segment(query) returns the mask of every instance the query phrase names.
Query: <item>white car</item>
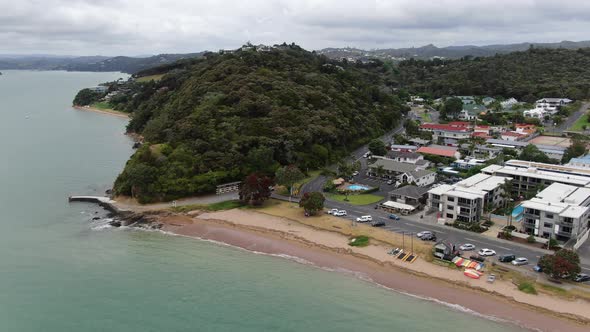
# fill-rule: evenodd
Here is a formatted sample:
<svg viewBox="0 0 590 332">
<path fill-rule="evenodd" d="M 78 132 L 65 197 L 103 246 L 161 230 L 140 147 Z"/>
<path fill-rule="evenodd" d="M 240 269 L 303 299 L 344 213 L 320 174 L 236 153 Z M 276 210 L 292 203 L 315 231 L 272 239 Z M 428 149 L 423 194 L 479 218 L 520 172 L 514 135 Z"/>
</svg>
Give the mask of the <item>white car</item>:
<svg viewBox="0 0 590 332">
<path fill-rule="evenodd" d="M 334 216 L 347 216 L 347 212 L 344 210 L 340 210 L 338 211 L 333 213 Z"/>
<path fill-rule="evenodd" d="M 326 213 L 333 215 L 338 212 L 339 212 L 339 209 L 334 208 L 330 210 Z"/>
<path fill-rule="evenodd" d="M 511 262 L 511 263 L 516 266 L 524 265 L 528 264 L 528 259 L 523 257 L 519 257 L 515 259 Z"/>
<path fill-rule="evenodd" d="M 354 171 L 352 174 L 354 176 L 356 176 L 360 173 L 358 171 Z"/>
<path fill-rule="evenodd" d="M 370 152 L 366 152 L 363 156 L 364 158 L 368 158 L 370 156 Z"/>
<path fill-rule="evenodd" d="M 459 247 L 460 250 L 465 251 L 470 251 L 475 249 L 475 245 L 468 243 L 464 244 Z"/>
<path fill-rule="evenodd" d="M 493 250 L 485 248 L 482 249 L 477 253 L 481 256 L 492 256 L 496 255 L 496 252 Z"/>
<path fill-rule="evenodd" d="M 368 222 L 372 221 L 372 216 L 368 215 L 364 215 L 366 216 L 363 216 L 356 218 L 356 221 L 359 222 Z"/>
<path fill-rule="evenodd" d="M 430 231 L 423 231 L 418 233 L 415 235 L 419 238 L 423 238 L 422 237 L 427 235 L 431 235 L 434 234 Z"/>
</svg>

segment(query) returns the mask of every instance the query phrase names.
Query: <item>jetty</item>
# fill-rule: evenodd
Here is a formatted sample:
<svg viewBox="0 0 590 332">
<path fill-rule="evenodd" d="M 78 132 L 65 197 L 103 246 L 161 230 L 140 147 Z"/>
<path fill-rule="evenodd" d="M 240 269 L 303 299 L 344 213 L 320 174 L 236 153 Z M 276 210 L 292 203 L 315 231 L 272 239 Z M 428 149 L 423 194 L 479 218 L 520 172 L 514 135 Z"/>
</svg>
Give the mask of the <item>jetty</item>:
<svg viewBox="0 0 590 332">
<path fill-rule="evenodd" d="M 69 196 L 68 199 L 69 202 L 84 202 L 95 203 L 112 213 L 119 215 L 130 211 L 120 209 L 115 206 L 116 201 L 112 200 L 110 197 L 102 196 L 89 196 L 79 195 L 77 196 Z"/>
</svg>

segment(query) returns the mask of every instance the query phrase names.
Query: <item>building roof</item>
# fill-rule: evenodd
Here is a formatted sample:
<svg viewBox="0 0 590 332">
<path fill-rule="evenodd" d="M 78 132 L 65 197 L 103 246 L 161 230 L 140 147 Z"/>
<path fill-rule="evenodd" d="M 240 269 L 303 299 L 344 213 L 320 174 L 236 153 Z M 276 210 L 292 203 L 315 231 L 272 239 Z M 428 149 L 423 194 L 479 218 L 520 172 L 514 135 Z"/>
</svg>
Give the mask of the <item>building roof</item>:
<svg viewBox="0 0 590 332">
<path fill-rule="evenodd" d="M 536 101 L 536 103 L 540 103 L 544 102 L 553 103 L 563 102 L 568 103 L 572 101 L 571 99 L 565 98 L 543 98 L 541 99 Z"/>
<path fill-rule="evenodd" d="M 417 146 L 411 145 L 391 145 L 390 147 L 393 151 L 393 149 L 408 150 L 417 150 L 418 148 Z"/>
<path fill-rule="evenodd" d="M 412 211 L 416 208 L 414 206 L 397 202 L 392 201 L 388 201 L 381 204 L 384 206 L 401 210 L 407 210 Z"/>
<path fill-rule="evenodd" d="M 522 207 L 559 214 L 560 217 L 575 218 L 579 218 L 585 214 L 588 211 L 590 202 L 590 188 L 582 188 L 558 183 L 554 183 L 539 193 L 533 198 L 522 203 Z"/>
<path fill-rule="evenodd" d="M 525 134 L 519 133 L 511 131 L 507 131 L 502 133 L 501 136 L 508 136 L 517 137 L 528 136 Z"/>
<path fill-rule="evenodd" d="M 418 153 L 422 153 L 447 157 L 453 157 L 454 159 L 456 152 L 457 154 L 457 148 L 440 146 L 434 145 L 430 145 L 432 146 L 422 147 L 417 150 Z"/>
<path fill-rule="evenodd" d="M 427 175 L 434 173 L 434 172 L 427 170 L 416 170 L 416 166 L 414 164 L 399 162 L 393 160 L 387 159 L 377 159 L 373 164 L 369 165 L 369 168 L 376 168 L 382 166 L 384 170 L 399 173 L 407 173 L 411 175 L 415 178 L 420 178 Z"/>
<path fill-rule="evenodd" d="M 415 152 L 395 151 L 389 151 L 388 153 L 387 151 L 386 157 L 392 159 L 399 158 L 403 158 L 416 159 L 420 157 L 421 157 L 421 155 Z"/>
<path fill-rule="evenodd" d="M 446 124 L 425 123 L 420 126 L 421 129 L 434 130 L 450 131 L 459 132 L 464 132 L 468 131 L 469 127 L 468 126 L 469 124 L 465 122 L 454 122 Z"/>
<path fill-rule="evenodd" d="M 402 187 L 401 187 L 394 190 L 389 193 L 391 197 L 391 195 L 398 195 L 406 197 L 416 198 L 417 199 L 421 197 L 428 192 L 428 188 L 411 185 L 407 185 Z"/>
<path fill-rule="evenodd" d="M 563 173 L 549 170 L 542 170 L 534 167 L 524 168 L 523 167 L 507 166 L 491 165 L 482 169 L 482 172 L 488 174 L 494 174 L 507 175 L 513 177 L 522 176 L 546 180 L 553 182 L 559 182 L 579 186 L 590 186 L 590 175 L 585 176 L 581 174 L 576 175 Z M 590 170 L 586 170 L 587 173 L 590 173 Z"/>
</svg>

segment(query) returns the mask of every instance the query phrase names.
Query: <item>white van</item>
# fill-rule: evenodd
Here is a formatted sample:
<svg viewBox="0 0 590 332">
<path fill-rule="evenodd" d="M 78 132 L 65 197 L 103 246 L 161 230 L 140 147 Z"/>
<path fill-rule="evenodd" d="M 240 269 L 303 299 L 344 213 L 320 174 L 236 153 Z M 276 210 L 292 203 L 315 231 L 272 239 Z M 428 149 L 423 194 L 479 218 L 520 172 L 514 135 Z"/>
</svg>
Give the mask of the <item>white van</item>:
<svg viewBox="0 0 590 332">
<path fill-rule="evenodd" d="M 359 222 L 368 222 L 372 221 L 372 216 L 368 215 L 364 215 L 366 216 L 363 216 L 356 218 L 356 221 Z"/>
</svg>

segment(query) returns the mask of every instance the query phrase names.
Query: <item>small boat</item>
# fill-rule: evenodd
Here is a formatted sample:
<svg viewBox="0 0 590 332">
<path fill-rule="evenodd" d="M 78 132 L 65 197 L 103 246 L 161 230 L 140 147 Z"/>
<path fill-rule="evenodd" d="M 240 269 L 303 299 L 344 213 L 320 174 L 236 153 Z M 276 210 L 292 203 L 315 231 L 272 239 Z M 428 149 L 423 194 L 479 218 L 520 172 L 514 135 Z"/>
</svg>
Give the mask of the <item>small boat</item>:
<svg viewBox="0 0 590 332">
<path fill-rule="evenodd" d="M 475 270 L 471 269 L 467 269 L 464 271 L 464 275 L 471 278 L 475 279 L 479 279 L 481 277 L 481 273 Z"/>
</svg>

